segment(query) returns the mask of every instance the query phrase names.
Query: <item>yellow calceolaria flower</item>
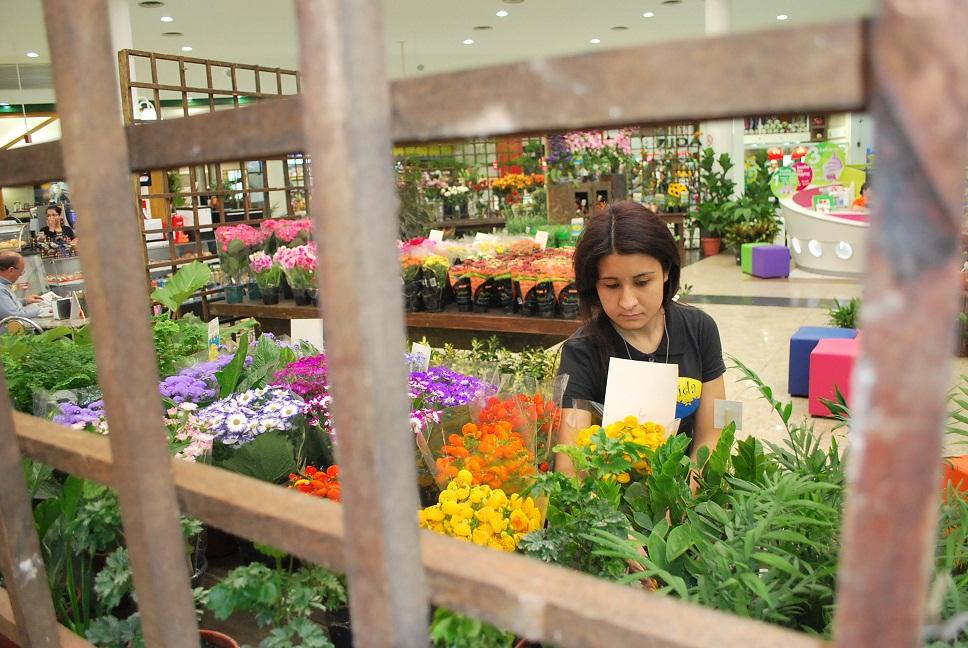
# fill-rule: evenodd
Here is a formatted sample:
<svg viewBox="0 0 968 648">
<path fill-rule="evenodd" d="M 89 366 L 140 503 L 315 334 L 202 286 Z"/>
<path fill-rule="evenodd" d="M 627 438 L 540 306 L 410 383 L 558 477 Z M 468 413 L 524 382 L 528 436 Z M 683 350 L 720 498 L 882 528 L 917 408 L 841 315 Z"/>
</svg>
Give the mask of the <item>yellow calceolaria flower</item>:
<svg viewBox="0 0 968 648">
<path fill-rule="evenodd" d="M 613 423 L 604 428 L 605 434 L 610 439 L 620 439 L 655 450 L 665 443 L 667 436 L 663 426 L 653 422 L 641 422 L 634 416 L 628 416 L 624 419 Z M 602 428 L 596 425 L 580 431 L 576 439 L 576 445 L 587 448 L 593 452 L 597 449 L 592 440 Z M 644 459 L 635 463 L 633 467 L 637 472 L 648 472 L 648 463 Z M 624 484 L 629 483 L 631 477 L 626 473 L 615 475 L 618 482 Z"/>
<path fill-rule="evenodd" d="M 520 539 L 529 533 L 539 530 L 543 525 L 542 513 L 532 498 L 514 494 L 509 497 L 501 490 L 484 485 L 473 486 L 471 472 L 462 469 L 441 493 L 436 504 L 420 511 L 418 517 L 420 526 L 442 534 L 452 536 L 484 546 L 504 551 L 514 551 Z"/>
</svg>

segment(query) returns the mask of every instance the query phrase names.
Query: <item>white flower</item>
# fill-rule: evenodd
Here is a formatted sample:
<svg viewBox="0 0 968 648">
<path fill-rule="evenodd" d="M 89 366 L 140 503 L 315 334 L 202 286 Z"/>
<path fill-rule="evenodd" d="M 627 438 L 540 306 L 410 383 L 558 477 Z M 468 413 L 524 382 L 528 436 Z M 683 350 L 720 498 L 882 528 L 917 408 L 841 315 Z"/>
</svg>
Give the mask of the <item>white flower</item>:
<svg viewBox="0 0 968 648">
<path fill-rule="evenodd" d="M 272 417 L 267 417 L 262 420 L 262 424 L 265 430 L 273 430 L 282 429 L 284 426 L 283 422 L 280 419 Z"/>
<path fill-rule="evenodd" d="M 272 402 L 264 407 L 263 411 L 267 413 L 274 413 L 280 410 L 280 406 L 278 403 Z"/>
<path fill-rule="evenodd" d="M 238 396 L 238 403 L 241 405 L 247 405 L 252 402 L 254 397 L 253 392 L 249 391 L 243 393 Z"/>
<path fill-rule="evenodd" d="M 264 396 L 268 390 L 268 388 L 258 388 L 253 391 L 255 397 L 260 398 Z"/>
<path fill-rule="evenodd" d="M 188 402 L 183 402 L 177 407 L 184 411 L 194 411 L 198 409 L 198 405 L 194 403 Z"/>
<path fill-rule="evenodd" d="M 299 413 L 299 408 L 295 404 L 291 404 L 283 407 L 280 412 L 280 416 L 284 418 L 291 418 Z"/>
<path fill-rule="evenodd" d="M 232 432 L 238 433 L 248 429 L 249 423 L 245 416 L 238 414 L 233 414 L 226 419 L 227 428 Z"/>
</svg>

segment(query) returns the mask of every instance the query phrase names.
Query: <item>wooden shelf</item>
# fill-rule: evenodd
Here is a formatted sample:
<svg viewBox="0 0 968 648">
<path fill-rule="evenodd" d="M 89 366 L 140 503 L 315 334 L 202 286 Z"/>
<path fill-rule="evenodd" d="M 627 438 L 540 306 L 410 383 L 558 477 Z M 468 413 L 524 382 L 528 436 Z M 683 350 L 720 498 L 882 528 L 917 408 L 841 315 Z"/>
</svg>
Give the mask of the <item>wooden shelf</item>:
<svg viewBox="0 0 968 648">
<path fill-rule="evenodd" d="M 432 313 L 406 313 L 406 325 L 411 328 L 419 328 L 529 334 L 568 337 L 580 327 L 580 321 L 553 318 L 528 317 L 520 315 L 508 315 L 501 313 L 460 313 L 452 303 L 444 312 Z M 296 306 L 292 300 L 286 300 L 277 305 L 265 305 L 259 302 L 246 301 L 239 304 L 228 304 L 223 301 L 209 303 L 210 315 L 229 317 L 252 317 L 257 319 L 284 320 L 314 318 L 319 316 L 317 308 L 309 306 Z"/>
</svg>

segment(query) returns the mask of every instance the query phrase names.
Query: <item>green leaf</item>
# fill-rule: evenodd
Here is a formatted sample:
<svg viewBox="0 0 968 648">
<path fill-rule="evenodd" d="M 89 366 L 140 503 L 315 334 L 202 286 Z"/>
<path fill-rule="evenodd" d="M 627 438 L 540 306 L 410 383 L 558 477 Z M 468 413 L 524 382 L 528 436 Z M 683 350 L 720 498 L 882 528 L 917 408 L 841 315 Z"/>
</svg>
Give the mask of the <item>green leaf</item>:
<svg viewBox="0 0 968 648">
<path fill-rule="evenodd" d="M 184 265 L 168 280 L 164 287 L 155 289 L 151 295 L 152 300 L 161 304 L 173 312 L 177 311 L 180 306 L 194 293 L 198 290 L 205 287 L 211 280 L 212 273 L 210 268 L 207 264 L 197 261 Z"/>
<path fill-rule="evenodd" d="M 754 559 L 768 566 L 787 573 L 798 578 L 801 574 L 791 563 L 782 557 L 764 552 L 753 552 L 751 556 Z"/>
<path fill-rule="evenodd" d="M 685 524 L 673 528 L 666 539 L 666 562 L 671 563 L 688 550 L 694 543 L 694 538 L 691 527 Z"/>
<path fill-rule="evenodd" d="M 766 587 L 757 575 L 747 572 L 740 575 L 740 580 L 755 594 L 764 600 L 770 607 L 774 607 L 774 603 L 772 598 Z"/>
<path fill-rule="evenodd" d="M 232 361 L 221 370 L 216 373 L 216 378 L 220 387 L 219 394 L 219 398 L 225 398 L 234 392 L 238 383 L 243 370 L 249 347 L 249 339 L 247 333 L 243 333 L 239 341 L 239 347 Z"/>
<path fill-rule="evenodd" d="M 270 483 L 280 483 L 292 472 L 296 470 L 295 451 L 291 441 L 281 433 L 269 432 L 256 437 L 251 443 L 232 449 L 230 458 L 215 462 L 217 466 Z"/>
</svg>

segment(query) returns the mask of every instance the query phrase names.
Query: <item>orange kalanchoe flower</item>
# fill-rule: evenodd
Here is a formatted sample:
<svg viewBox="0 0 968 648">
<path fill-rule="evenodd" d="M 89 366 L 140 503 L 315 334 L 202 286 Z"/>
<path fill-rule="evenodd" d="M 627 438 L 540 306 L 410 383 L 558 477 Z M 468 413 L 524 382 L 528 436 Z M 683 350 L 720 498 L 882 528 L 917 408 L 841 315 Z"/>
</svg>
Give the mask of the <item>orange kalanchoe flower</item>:
<svg viewBox="0 0 968 648">
<path fill-rule="evenodd" d="M 339 479 L 340 469 L 337 465 L 331 466 L 324 471 L 319 470 L 313 466 L 309 465 L 300 473 L 290 473 L 289 477 L 290 481 L 289 487 L 310 495 L 327 499 L 338 502 L 341 498 L 341 487 Z"/>
<path fill-rule="evenodd" d="M 448 481 L 454 478 L 461 469 L 471 473 L 474 485 L 486 485 L 492 488 L 516 491 L 524 487 L 526 479 L 535 474 L 533 453 L 528 449 L 521 435 L 513 431 L 510 421 L 499 420 L 495 422 L 478 424 L 470 423 L 464 425 L 460 435 L 451 434 L 442 450 L 443 455 L 436 462 L 441 479 Z"/>
</svg>

